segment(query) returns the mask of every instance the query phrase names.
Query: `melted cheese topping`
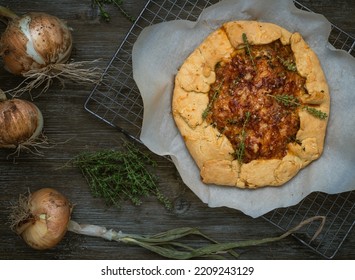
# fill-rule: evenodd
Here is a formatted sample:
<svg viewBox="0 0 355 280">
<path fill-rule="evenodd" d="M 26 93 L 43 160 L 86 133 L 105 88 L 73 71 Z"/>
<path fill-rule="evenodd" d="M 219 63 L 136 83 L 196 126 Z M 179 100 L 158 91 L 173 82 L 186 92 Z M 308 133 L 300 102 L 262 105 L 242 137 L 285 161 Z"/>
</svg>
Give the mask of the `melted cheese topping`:
<svg viewBox="0 0 355 280">
<path fill-rule="evenodd" d="M 204 116 L 209 123 L 218 129 L 220 133 L 225 135 L 232 144 L 235 151 L 235 157 L 245 164 L 256 159 L 264 159 L 283 158 L 287 152 L 287 144 L 296 140 L 296 134 L 299 129 L 300 124 L 298 110 L 299 106 L 285 105 L 274 97 L 287 95 L 297 98 L 305 93 L 305 79 L 298 74 L 295 67 L 293 54 L 289 45 L 283 45 L 279 40 L 269 44 L 250 46 L 250 54 L 246 47 L 234 51 L 231 61 L 223 61 L 217 64 L 215 71 L 216 75 L 216 82 L 210 86 L 208 110 Z"/>
</svg>

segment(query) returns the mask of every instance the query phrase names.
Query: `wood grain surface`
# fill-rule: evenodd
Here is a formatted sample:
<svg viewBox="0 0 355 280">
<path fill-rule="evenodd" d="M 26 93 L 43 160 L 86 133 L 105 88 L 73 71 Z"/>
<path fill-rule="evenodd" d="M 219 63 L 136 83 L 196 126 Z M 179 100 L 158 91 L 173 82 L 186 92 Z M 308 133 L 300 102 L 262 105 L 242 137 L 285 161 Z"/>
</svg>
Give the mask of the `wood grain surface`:
<svg viewBox="0 0 355 280">
<path fill-rule="evenodd" d="M 236 210 L 223 207 L 211 208 L 200 201 L 182 182 L 173 164 L 167 159 L 152 155 L 158 163 L 158 167 L 155 171 L 159 178 L 160 189 L 174 202 L 173 211 L 168 211 L 152 197 L 146 197 L 141 206 L 134 206 L 128 202 L 123 202 L 121 209 L 106 206 L 102 199 L 93 197 L 85 179 L 77 168 L 65 165 L 81 152 L 118 147 L 122 144 L 123 135 L 113 128 L 87 112 L 84 108 L 84 104 L 94 86 L 70 84 L 63 88 L 60 83 L 54 82 L 49 91 L 34 100 L 44 115 L 44 132 L 50 143 L 49 147 L 41 149 L 42 155 L 22 152 L 18 158 L 8 157 L 12 150 L 0 150 L 0 259 L 161 259 L 161 257 L 142 248 L 79 235 L 69 232 L 56 248 L 44 251 L 37 251 L 30 248 L 15 234 L 10 230 L 8 222 L 9 208 L 17 199 L 19 194 L 45 187 L 53 187 L 65 194 L 75 205 L 72 217 L 77 222 L 100 225 L 129 233 L 152 234 L 182 226 L 197 227 L 210 236 L 220 242 L 254 239 L 279 235 L 283 232 L 262 218 L 253 219 Z M 73 60 L 79 61 L 100 59 L 96 65 L 105 68 L 132 25 L 114 6 L 106 6 L 111 16 L 111 22 L 105 22 L 100 18 L 97 6 L 93 6 L 90 0 L 63 0 L 59 1 L 45 0 L 35 1 L 1 0 L 0 4 L 10 8 L 18 14 L 22 14 L 33 11 L 42 11 L 63 18 L 73 29 L 74 43 Z M 323 259 L 320 255 L 291 236 L 279 242 L 239 250 L 241 259 Z M 331 22 L 349 34 L 355 36 L 354 0 L 303 0 L 299 2 L 316 12 L 323 14 Z M 334 259 L 355 259 L 355 233 L 353 229 L 349 234 Z M 12 88 L 23 79 L 9 74 L 1 66 L 0 73 L 0 87 L 4 90 Z M 132 15 L 137 17 L 147 2 L 143 0 L 123 0 L 124 8 Z M 196 245 L 202 244 L 201 240 L 191 237 L 190 241 Z M 0 24 L 0 32 L 5 31 L 5 26 Z"/>
</svg>

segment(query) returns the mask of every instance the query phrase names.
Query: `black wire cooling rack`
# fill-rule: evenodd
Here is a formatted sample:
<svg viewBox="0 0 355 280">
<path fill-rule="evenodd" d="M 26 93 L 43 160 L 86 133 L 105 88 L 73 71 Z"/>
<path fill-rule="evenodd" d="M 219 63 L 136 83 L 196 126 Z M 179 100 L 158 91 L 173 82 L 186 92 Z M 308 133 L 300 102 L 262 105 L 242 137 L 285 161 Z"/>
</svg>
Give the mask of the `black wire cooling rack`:
<svg viewBox="0 0 355 280">
<path fill-rule="evenodd" d="M 102 82 L 95 87 L 89 96 L 85 104 L 85 109 L 103 121 L 116 128 L 123 133 L 139 142 L 139 137 L 143 119 L 143 105 L 140 93 L 133 79 L 132 60 L 132 47 L 141 31 L 146 27 L 153 24 L 177 19 L 196 20 L 205 8 L 218 2 L 218 0 L 196 0 L 192 1 L 186 0 L 181 1 L 175 0 L 150 0 L 145 6 L 106 68 L 103 74 Z M 326 222 L 320 235 L 313 242 L 311 239 L 318 225 L 313 223 L 300 232 L 294 235 L 301 242 L 327 259 L 333 258 L 352 229 L 355 222 L 355 191 L 332 195 L 319 192 L 310 194 L 297 205 L 290 207 L 277 209 L 266 214 L 262 217 L 282 230 L 286 231 L 305 219 L 317 215 L 326 216 Z M 329 41 L 335 48 L 345 50 L 353 56 L 355 55 L 355 39 L 335 26 L 332 26 Z M 311 12 L 310 10 L 298 2 L 294 1 L 297 8 Z"/>
</svg>

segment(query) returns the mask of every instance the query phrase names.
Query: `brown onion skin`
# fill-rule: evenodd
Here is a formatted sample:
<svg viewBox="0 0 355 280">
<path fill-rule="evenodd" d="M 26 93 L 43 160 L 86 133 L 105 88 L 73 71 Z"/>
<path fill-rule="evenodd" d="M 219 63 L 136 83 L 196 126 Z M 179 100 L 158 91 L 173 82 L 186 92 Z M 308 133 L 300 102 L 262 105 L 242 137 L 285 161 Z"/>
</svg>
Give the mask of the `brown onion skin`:
<svg viewBox="0 0 355 280">
<path fill-rule="evenodd" d="M 29 246 L 38 250 L 46 250 L 55 247 L 63 238 L 67 231 L 67 227 L 69 222 L 72 209 L 72 205 L 66 197 L 54 189 L 50 188 L 43 188 L 36 191 L 30 195 L 28 203 L 29 203 L 29 209 L 32 219 L 28 220 L 29 225 L 22 231 L 20 228 L 18 233 Z"/>
<path fill-rule="evenodd" d="M 72 38 L 71 31 L 65 23 L 57 17 L 43 13 L 29 13 L 22 16 L 11 19 L 8 23 L 8 25 L 0 40 L 0 51 L 6 70 L 15 75 L 20 75 L 34 69 L 40 69 L 51 64 L 64 63 L 69 59 L 72 48 Z M 29 40 L 21 29 L 20 25 L 24 26 L 26 21 L 29 21 L 28 29 L 34 48 L 41 58 L 41 62 L 31 57 L 27 51 L 27 44 Z"/>
<path fill-rule="evenodd" d="M 31 139 L 35 138 L 41 133 L 43 126 L 43 118 L 41 113 L 37 106 L 30 102 L 25 100 L 17 99 L 9 99 L 11 100 L 0 101 L 0 148 L 15 148 L 22 144 L 27 142 Z"/>
</svg>

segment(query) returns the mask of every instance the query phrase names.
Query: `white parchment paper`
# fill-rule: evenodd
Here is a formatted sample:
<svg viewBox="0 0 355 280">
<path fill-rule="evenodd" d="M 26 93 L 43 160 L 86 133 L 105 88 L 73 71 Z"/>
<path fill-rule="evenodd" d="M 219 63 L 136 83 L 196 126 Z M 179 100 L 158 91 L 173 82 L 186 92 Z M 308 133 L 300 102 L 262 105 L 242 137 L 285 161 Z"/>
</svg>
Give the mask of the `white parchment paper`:
<svg viewBox="0 0 355 280">
<path fill-rule="evenodd" d="M 355 77 L 355 59 L 344 51 L 335 50 L 328 42 L 331 24 L 321 15 L 298 10 L 291 0 L 225 0 L 204 10 L 196 22 L 179 20 L 161 23 L 144 28 L 133 47 L 133 75 L 142 96 L 144 104 L 144 115 L 141 139 L 150 150 L 159 155 L 170 155 L 184 182 L 202 201 L 212 207 L 224 206 L 237 209 L 252 217 L 258 217 L 276 208 L 295 205 L 311 192 L 318 191 L 333 194 L 355 189 Z M 232 20 L 255 20 L 275 23 L 293 32 L 299 32 L 318 55 L 329 84 L 331 96 L 331 108 L 324 152 L 321 158 L 302 170 L 297 176 L 282 187 L 269 187 L 253 190 L 202 184 L 198 168 L 189 154 L 174 122 L 171 111 L 171 102 L 175 76 L 180 66 L 191 52 L 202 42 L 205 37 L 223 23 Z"/>
</svg>

